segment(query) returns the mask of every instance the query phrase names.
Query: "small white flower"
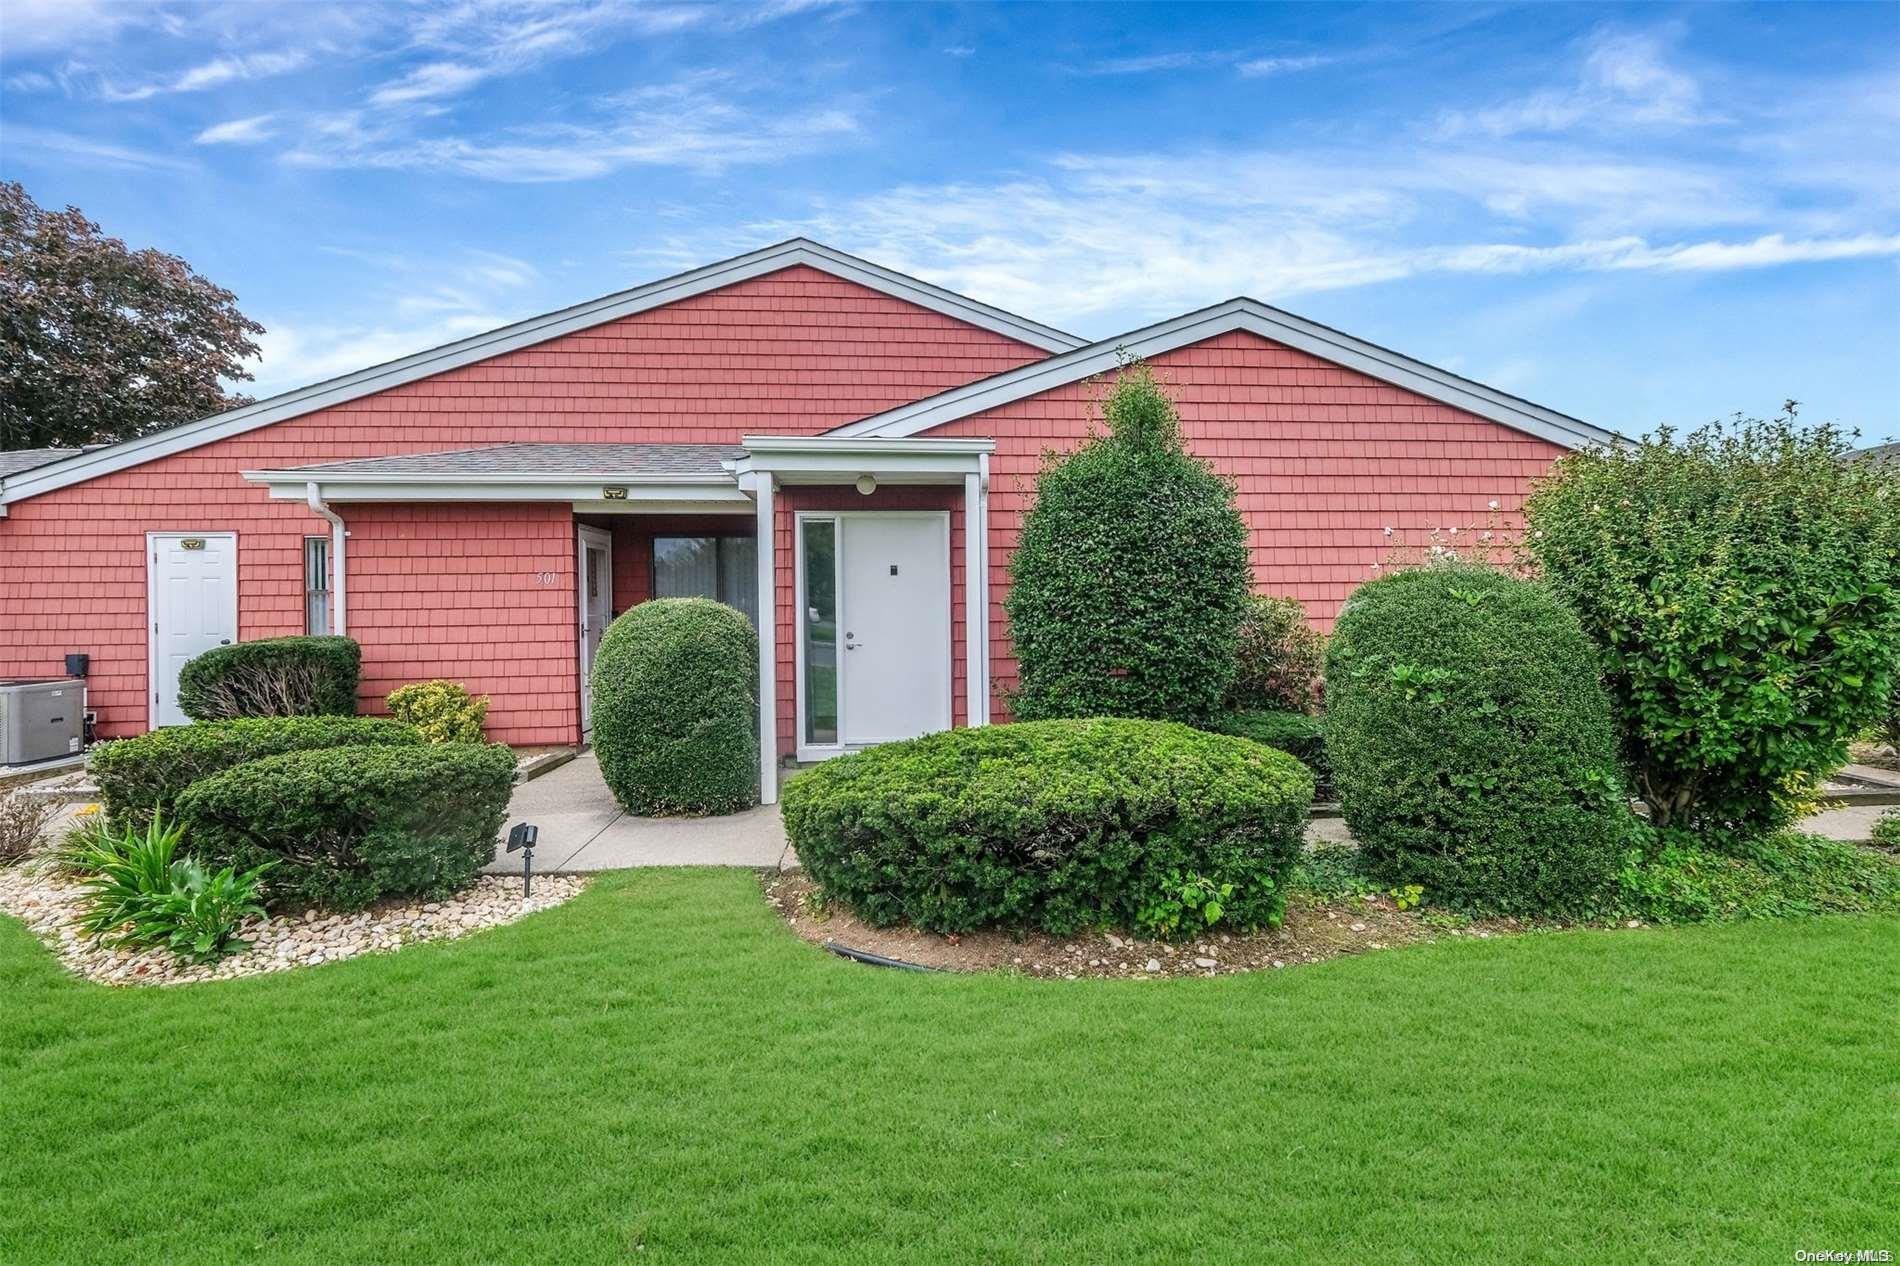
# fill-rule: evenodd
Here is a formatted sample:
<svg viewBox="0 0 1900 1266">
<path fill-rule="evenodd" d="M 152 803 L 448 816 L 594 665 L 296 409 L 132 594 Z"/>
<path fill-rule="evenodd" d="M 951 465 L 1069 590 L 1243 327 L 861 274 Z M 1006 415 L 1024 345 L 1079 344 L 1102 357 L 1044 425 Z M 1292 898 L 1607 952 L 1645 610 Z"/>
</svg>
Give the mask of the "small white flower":
<svg viewBox="0 0 1900 1266">
<path fill-rule="evenodd" d="M 1459 528 L 1455 526 L 1449 529 L 1449 535 L 1455 536 L 1458 534 Z"/>
<path fill-rule="evenodd" d="M 1370 565 L 1372 571 L 1377 571 L 1381 569 L 1381 563 L 1375 562 Z"/>
<path fill-rule="evenodd" d="M 1390 525 L 1383 527 L 1383 534 L 1387 537 L 1392 537 L 1394 530 Z"/>
<path fill-rule="evenodd" d="M 1487 508 L 1494 511 L 1499 509 L 1500 503 L 1497 499 L 1493 499 L 1488 502 Z"/>
</svg>

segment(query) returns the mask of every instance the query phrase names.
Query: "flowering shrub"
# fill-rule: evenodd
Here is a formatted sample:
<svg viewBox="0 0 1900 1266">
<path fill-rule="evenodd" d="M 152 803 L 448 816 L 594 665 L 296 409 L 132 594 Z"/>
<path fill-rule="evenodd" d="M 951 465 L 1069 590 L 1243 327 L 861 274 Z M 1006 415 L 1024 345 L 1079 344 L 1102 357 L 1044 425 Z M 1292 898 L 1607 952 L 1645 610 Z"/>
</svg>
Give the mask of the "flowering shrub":
<svg viewBox="0 0 1900 1266">
<path fill-rule="evenodd" d="M 1871 464 L 1843 462 L 1848 440 L 1836 429 L 1795 427 L 1792 407 L 1780 418 L 1704 428 L 1681 437 L 1665 429 L 1631 447 L 1573 453 L 1560 460 L 1530 498 L 1527 545 L 1600 652 L 1600 665 L 1618 713 L 1631 780 L 1658 829 L 1731 845 L 1791 821 L 1820 779 L 1846 761 L 1848 739 L 1883 715 L 1890 700 L 1900 643 L 1900 505 L 1891 473 Z"/>
<path fill-rule="evenodd" d="M 1591 652 L 1574 618 L 1541 585 L 1466 564 L 1405 571 L 1361 586 L 1345 603 L 1328 650 L 1325 746 L 1341 808 L 1370 872 L 1386 884 L 1419 884 L 1437 902 L 1510 912 L 1594 911 L 1614 879 L 1631 819 L 1622 793 L 1609 703 L 1595 677 Z"/>
<path fill-rule="evenodd" d="M 1324 636 L 1308 622 L 1303 604 L 1292 598 L 1252 595 L 1244 608 L 1239 629 L 1236 675 L 1223 704 L 1228 711 L 1265 711 L 1308 713 L 1317 706 L 1325 643 Z"/>
</svg>

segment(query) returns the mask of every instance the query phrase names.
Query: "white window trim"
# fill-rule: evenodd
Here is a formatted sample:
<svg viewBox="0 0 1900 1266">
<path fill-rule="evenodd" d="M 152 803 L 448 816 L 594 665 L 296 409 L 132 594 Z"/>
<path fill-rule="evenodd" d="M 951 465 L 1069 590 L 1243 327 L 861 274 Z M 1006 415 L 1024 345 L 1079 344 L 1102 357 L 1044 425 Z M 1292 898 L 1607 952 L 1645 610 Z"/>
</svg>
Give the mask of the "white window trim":
<svg viewBox="0 0 1900 1266">
<path fill-rule="evenodd" d="M 839 523 L 834 541 L 834 602 L 842 637 L 846 595 L 843 579 L 845 540 L 842 522 L 848 519 L 892 520 L 900 518 L 937 520 L 942 526 L 946 581 L 953 574 L 950 515 L 948 510 L 897 511 L 893 510 L 811 510 L 795 512 L 793 530 L 794 566 L 793 592 L 794 624 L 795 752 L 799 762 L 815 762 L 876 745 L 879 741 L 852 743 L 844 742 L 844 702 L 846 691 L 846 676 L 840 643 L 837 679 L 838 743 L 816 745 L 806 742 L 806 605 L 804 601 L 806 565 L 803 526 L 809 520 L 832 521 Z M 944 704 L 948 724 L 954 728 L 954 594 L 947 589 L 945 597 L 947 614 L 941 650 L 947 670 Z"/>
<path fill-rule="evenodd" d="M 157 599 L 157 569 L 155 560 L 156 542 L 160 539 L 189 537 L 222 538 L 231 540 L 234 606 L 233 644 L 237 641 L 242 619 L 238 532 L 234 531 L 203 531 L 183 529 L 177 530 L 149 531 L 145 532 L 145 555 L 147 571 L 147 601 L 145 620 L 148 648 L 146 688 L 148 711 L 148 730 L 159 730 L 158 673 L 158 631 L 156 625 Z"/>
</svg>

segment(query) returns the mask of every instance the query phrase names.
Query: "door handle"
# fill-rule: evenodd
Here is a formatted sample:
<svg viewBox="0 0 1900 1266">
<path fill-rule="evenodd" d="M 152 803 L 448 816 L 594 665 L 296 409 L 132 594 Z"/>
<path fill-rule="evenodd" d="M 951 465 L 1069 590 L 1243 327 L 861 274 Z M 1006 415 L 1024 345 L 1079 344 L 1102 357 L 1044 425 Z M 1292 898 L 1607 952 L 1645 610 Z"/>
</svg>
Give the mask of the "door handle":
<svg viewBox="0 0 1900 1266">
<path fill-rule="evenodd" d="M 222 646 L 231 644 L 230 639 L 221 639 L 219 644 Z"/>
</svg>

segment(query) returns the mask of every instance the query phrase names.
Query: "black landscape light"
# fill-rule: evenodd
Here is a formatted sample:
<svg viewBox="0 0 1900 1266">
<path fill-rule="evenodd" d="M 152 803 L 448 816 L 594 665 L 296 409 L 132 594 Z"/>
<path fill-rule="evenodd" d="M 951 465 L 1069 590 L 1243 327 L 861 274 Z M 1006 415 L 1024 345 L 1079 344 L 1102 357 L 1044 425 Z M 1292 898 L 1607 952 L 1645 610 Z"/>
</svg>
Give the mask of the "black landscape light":
<svg viewBox="0 0 1900 1266">
<path fill-rule="evenodd" d="M 516 825 L 510 830 L 505 852 L 523 851 L 523 898 L 525 899 L 531 894 L 531 878 L 532 856 L 538 837 L 538 828 L 532 824 L 523 822 Z"/>
</svg>

